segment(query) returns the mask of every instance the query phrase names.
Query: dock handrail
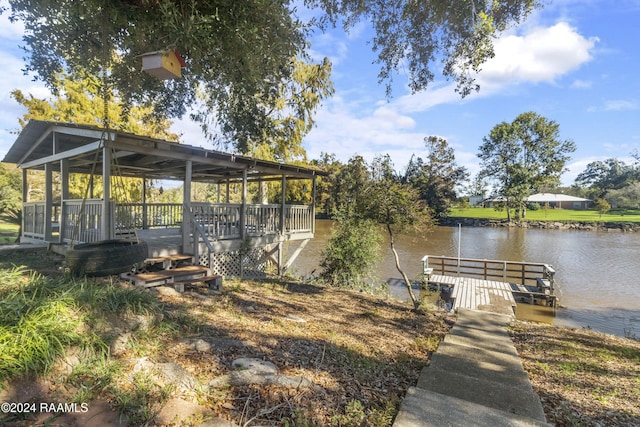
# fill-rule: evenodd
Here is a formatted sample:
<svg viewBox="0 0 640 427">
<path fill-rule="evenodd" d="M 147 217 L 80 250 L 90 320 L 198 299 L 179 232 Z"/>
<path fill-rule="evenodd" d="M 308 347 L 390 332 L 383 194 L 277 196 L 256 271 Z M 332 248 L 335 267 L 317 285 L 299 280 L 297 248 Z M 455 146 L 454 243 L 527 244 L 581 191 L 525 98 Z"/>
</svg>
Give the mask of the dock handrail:
<svg viewBox="0 0 640 427">
<path fill-rule="evenodd" d="M 427 278 L 433 274 L 480 278 L 484 280 L 511 281 L 524 285 L 535 284 L 539 278 L 549 281 L 550 288 L 552 292 L 555 286 L 555 270 L 551 265 L 544 263 L 481 259 L 426 255 L 422 259 L 423 277 Z"/>
</svg>

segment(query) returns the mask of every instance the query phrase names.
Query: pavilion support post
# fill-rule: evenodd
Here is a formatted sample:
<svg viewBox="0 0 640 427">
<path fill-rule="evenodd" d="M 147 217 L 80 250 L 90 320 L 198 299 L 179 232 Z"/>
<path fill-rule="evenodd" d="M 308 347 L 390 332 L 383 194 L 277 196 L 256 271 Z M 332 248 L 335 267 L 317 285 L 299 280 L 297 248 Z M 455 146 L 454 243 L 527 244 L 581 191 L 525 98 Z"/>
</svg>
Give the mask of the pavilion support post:
<svg viewBox="0 0 640 427">
<path fill-rule="evenodd" d="M 191 207 L 191 191 L 192 177 L 193 165 L 191 160 L 187 160 L 185 166 L 185 177 L 183 189 L 183 202 L 184 209 Z M 182 243 L 183 249 L 185 252 L 190 245 L 190 229 L 191 229 L 189 221 L 190 216 L 183 212 L 182 233 Z M 193 244 L 194 246 L 191 250 L 196 251 L 195 247 L 198 243 L 199 240 L 194 232 Z"/>
<path fill-rule="evenodd" d="M 53 192 L 52 188 L 53 184 L 52 175 L 52 163 L 45 163 L 45 183 L 44 200 L 45 204 L 44 209 L 44 239 L 47 243 L 52 241 L 52 224 L 53 196 Z"/>
<path fill-rule="evenodd" d="M 284 264 L 284 243 L 285 242 L 281 241 L 278 244 L 278 260 L 277 258 L 278 275 L 281 276 L 283 275 L 285 271 Z"/>
<path fill-rule="evenodd" d="M 142 228 L 147 230 L 148 226 L 148 218 L 147 195 L 147 180 L 146 178 L 142 178 Z"/>
<path fill-rule="evenodd" d="M 24 168 L 22 170 L 22 199 L 24 203 L 29 202 L 29 192 L 28 187 L 29 189 L 28 176 L 28 169 Z"/>
<path fill-rule="evenodd" d="M 22 208 L 22 215 L 21 234 L 23 234 L 25 229 L 25 217 L 26 219 L 24 208 L 24 203 L 29 202 L 29 197 L 28 184 L 29 186 L 28 177 L 28 169 L 24 168 L 22 170 L 22 199 L 23 203 Z M 22 235 L 20 235 L 18 239 L 22 239 Z"/>
<path fill-rule="evenodd" d="M 281 192 L 282 190 L 281 199 L 281 203 L 280 222 L 279 227 L 280 225 L 280 235 L 284 237 L 286 225 L 286 197 L 287 185 L 286 176 L 283 174 L 281 184 Z"/>
<path fill-rule="evenodd" d="M 278 244 L 278 275 L 283 275 L 285 271 L 284 258 L 284 240 L 286 225 L 286 195 L 287 185 L 286 176 L 283 174 L 281 184 L 281 199 L 280 220 L 279 229 L 281 238 Z"/>
<path fill-rule="evenodd" d="M 312 179 L 312 205 L 311 224 L 311 228 L 312 234 L 315 234 L 315 228 L 316 206 L 317 185 L 316 175 L 314 175 Z"/>
<path fill-rule="evenodd" d="M 230 182 L 229 178 L 227 178 L 226 183 L 226 203 L 230 203 Z"/>
<path fill-rule="evenodd" d="M 306 239 L 301 242 L 301 243 L 298 248 L 294 251 L 287 261 L 282 269 L 283 273 L 287 271 L 306 246 L 310 239 Z"/>
<path fill-rule="evenodd" d="M 101 229 L 100 231 L 101 240 L 108 240 L 113 238 L 115 234 L 113 230 L 114 226 L 111 216 L 111 174 L 112 152 L 110 147 L 105 146 L 102 148 L 103 154 L 103 173 L 102 177 L 103 181 L 103 196 Z"/>
<path fill-rule="evenodd" d="M 242 172 L 242 195 L 240 215 L 240 220 L 239 224 L 240 230 L 240 237 L 243 241 L 246 235 L 246 215 L 247 193 L 247 171 L 245 168 Z"/>
<path fill-rule="evenodd" d="M 60 212 L 59 210 L 60 215 L 58 219 L 59 227 L 59 243 L 62 243 L 64 238 L 65 232 L 65 211 L 64 206 L 65 200 L 69 200 L 69 163 L 68 159 L 61 159 L 60 163 L 61 179 L 61 189 Z"/>
</svg>

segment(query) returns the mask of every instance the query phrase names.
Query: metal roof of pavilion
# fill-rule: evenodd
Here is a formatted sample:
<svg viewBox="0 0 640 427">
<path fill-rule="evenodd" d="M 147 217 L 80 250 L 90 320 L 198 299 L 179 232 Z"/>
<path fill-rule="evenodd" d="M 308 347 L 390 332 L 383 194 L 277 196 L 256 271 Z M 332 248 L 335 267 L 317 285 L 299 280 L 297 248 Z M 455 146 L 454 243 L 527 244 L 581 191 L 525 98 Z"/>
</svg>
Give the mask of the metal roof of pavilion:
<svg viewBox="0 0 640 427">
<path fill-rule="evenodd" d="M 22 131 L 4 158 L 2 162 L 14 163 L 23 168 L 34 169 L 43 169 L 46 162 L 52 165 L 53 170 L 60 171 L 60 160 L 67 159 L 70 173 L 102 173 L 103 146 L 111 147 L 113 155 L 112 175 L 153 179 L 172 179 L 183 180 L 185 176 L 185 162 L 190 159 L 193 165 L 192 180 L 204 182 L 219 182 L 224 180 L 241 178 L 245 169 L 249 178 L 260 179 L 281 176 L 289 178 L 311 178 L 325 173 L 315 169 L 264 160 L 183 144 L 112 130 L 107 131 L 96 126 L 35 120 L 31 120 Z"/>
</svg>

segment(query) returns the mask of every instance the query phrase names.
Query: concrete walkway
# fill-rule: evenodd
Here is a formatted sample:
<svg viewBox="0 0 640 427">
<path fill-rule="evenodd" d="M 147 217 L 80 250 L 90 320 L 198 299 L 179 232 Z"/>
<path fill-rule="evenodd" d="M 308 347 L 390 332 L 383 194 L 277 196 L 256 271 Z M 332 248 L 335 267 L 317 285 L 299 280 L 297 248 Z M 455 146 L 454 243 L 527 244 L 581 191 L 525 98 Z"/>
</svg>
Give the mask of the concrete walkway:
<svg viewBox="0 0 640 427">
<path fill-rule="evenodd" d="M 417 386 L 409 389 L 394 423 L 395 427 L 450 426 L 541 426 L 548 425 L 538 396 L 534 392 L 514 346 L 505 328 L 513 317 L 488 312 L 465 310 L 460 310 L 458 320 L 432 357 L 431 364 L 422 370 Z"/>
</svg>

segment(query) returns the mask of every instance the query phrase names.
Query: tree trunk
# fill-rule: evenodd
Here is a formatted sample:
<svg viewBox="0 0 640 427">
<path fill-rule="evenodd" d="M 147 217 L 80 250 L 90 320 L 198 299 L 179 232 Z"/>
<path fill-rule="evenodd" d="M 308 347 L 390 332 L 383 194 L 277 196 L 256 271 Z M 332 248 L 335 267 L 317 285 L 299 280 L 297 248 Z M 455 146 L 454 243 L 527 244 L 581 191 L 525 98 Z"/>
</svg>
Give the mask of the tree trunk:
<svg viewBox="0 0 640 427">
<path fill-rule="evenodd" d="M 408 277 L 401 267 L 399 257 L 394 244 L 394 238 L 392 230 L 389 224 L 387 224 L 387 230 L 389 234 L 390 240 L 390 244 L 395 260 L 396 267 L 398 271 L 402 276 L 406 286 L 415 310 L 419 308 L 420 303 L 415 296 L 412 290 L 411 283 Z"/>
</svg>

